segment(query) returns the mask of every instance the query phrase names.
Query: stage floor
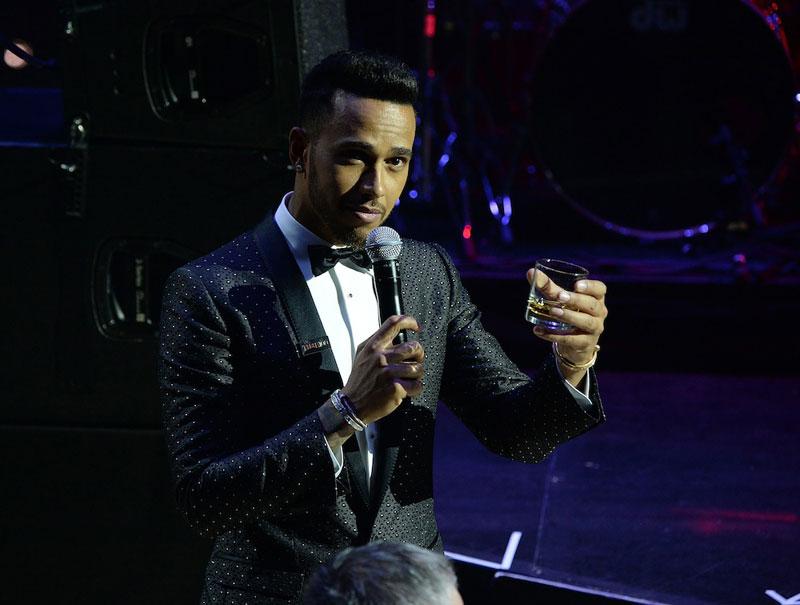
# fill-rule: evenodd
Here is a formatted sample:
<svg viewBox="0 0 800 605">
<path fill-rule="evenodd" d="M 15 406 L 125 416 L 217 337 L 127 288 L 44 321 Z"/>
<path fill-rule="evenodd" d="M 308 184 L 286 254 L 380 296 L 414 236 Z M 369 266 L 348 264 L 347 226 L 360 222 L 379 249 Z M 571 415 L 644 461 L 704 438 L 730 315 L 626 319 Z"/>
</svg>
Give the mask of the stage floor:
<svg viewBox="0 0 800 605">
<path fill-rule="evenodd" d="M 800 593 L 800 565 L 796 551 L 800 542 L 800 406 L 800 377 L 602 372 L 599 377 L 608 423 L 559 448 L 549 459 L 535 466 L 508 461 L 487 452 L 445 408 L 437 418 L 435 476 L 437 515 L 447 551 L 454 556 L 530 577 L 631 597 L 647 602 L 687 605 L 711 604 L 742 605 L 783 602 Z"/>
</svg>

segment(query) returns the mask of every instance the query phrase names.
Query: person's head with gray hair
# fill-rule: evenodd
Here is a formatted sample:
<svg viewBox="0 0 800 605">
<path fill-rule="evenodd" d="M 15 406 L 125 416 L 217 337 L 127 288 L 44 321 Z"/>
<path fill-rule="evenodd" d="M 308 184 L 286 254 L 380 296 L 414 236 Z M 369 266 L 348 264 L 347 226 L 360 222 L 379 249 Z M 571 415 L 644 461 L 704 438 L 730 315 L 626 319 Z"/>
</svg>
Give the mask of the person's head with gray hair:
<svg viewBox="0 0 800 605">
<path fill-rule="evenodd" d="M 458 590 L 456 576 L 450 562 L 440 554 L 410 544 L 383 542 L 377 542 L 365 546 L 345 549 L 330 562 L 317 569 L 306 587 L 303 604 L 310 605 L 464 605 Z"/>
</svg>

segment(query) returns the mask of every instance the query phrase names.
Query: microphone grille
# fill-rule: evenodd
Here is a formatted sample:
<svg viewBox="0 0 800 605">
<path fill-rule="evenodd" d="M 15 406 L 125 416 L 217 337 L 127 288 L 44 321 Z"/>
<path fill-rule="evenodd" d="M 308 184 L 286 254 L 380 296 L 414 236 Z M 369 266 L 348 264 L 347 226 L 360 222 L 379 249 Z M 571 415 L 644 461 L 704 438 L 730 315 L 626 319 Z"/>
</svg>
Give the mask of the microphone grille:
<svg viewBox="0 0 800 605">
<path fill-rule="evenodd" d="M 397 231 L 389 227 L 382 226 L 374 229 L 368 234 L 365 246 L 366 251 L 370 259 L 373 263 L 379 261 L 395 261 L 399 257 L 402 247 L 402 241 Z"/>
</svg>

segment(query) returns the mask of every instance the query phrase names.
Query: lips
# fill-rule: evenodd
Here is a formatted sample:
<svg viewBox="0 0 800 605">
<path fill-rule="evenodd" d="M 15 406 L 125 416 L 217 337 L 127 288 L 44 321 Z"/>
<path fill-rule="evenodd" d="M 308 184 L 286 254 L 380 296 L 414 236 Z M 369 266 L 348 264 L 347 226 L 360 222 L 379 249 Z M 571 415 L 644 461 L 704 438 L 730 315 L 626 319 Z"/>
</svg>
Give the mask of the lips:
<svg viewBox="0 0 800 605">
<path fill-rule="evenodd" d="M 381 218 L 383 214 L 381 209 L 365 205 L 361 205 L 357 206 L 350 206 L 346 208 L 363 223 L 373 223 Z"/>
</svg>

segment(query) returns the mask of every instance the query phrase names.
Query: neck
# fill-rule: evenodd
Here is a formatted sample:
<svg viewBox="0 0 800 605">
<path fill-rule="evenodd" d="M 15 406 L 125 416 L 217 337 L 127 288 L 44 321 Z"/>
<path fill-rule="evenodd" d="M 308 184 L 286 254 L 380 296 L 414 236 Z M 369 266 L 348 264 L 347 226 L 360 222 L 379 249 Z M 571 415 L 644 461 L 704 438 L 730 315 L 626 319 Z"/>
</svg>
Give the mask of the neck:
<svg viewBox="0 0 800 605">
<path fill-rule="evenodd" d="M 287 203 L 287 208 L 292 217 L 299 223 L 318 237 L 330 243 L 335 244 L 337 243 L 329 231 L 313 212 L 310 205 L 307 201 L 307 192 L 295 189 Z"/>
<path fill-rule="evenodd" d="M 303 194 L 295 187 L 291 196 L 290 195 L 286 205 L 289 212 L 293 218 L 308 228 L 305 224 L 300 215 L 300 209 L 303 204 Z"/>
</svg>

